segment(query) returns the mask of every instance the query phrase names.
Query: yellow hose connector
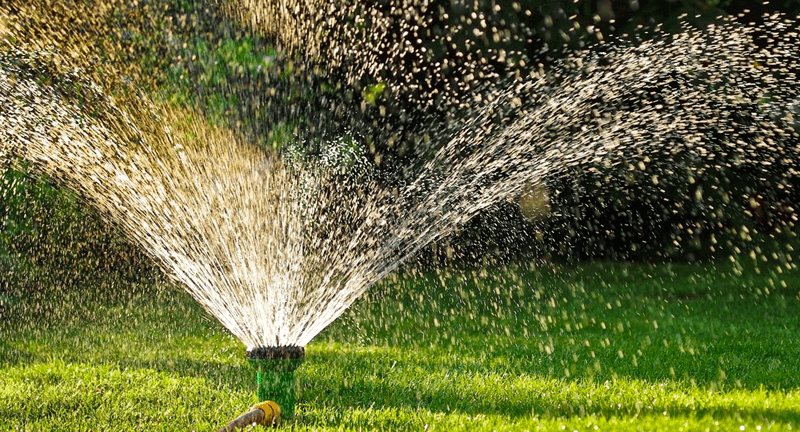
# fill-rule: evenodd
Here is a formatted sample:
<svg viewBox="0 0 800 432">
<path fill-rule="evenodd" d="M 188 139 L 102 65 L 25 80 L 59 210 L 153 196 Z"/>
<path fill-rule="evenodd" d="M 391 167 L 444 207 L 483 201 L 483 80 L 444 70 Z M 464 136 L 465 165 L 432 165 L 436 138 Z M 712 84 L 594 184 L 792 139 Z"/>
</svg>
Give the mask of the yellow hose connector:
<svg viewBox="0 0 800 432">
<path fill-rule="evenodd" d="M 250 408 L 251 412 L 252 411 L 259 409 L 264 412 L 264 416 L 262 420 L 257 423 L 266 426 L 270 426 L 274 423 L 276 423 L 279 421 L 281 413 L 281 408 L 277 403 L 273 401 L 268 400 L 266 401 L 260 402 Z"/>
<path fill-rule="evenodd" d="M 252 425 L 257 424 L 269 427 L 278 422 L 281 414 L 281 409 L 279 405 L 273 401 L 266 400 L 251 407 L 249 411 L 241 415 L 230 422 L 225 426 L 216 432 L 232 432 Z"/>
</svg>

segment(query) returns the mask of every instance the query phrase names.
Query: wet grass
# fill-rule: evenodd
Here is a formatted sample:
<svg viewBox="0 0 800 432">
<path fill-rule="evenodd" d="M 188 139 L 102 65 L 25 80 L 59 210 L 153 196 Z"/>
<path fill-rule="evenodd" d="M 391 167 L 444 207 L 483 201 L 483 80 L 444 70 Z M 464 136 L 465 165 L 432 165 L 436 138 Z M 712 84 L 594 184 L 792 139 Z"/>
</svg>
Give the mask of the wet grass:
<svg viewBox="0 0 800 432">
<path fill-rule="evenodd" d="M 290 428 L 308 430 L 723 430 L 787 430 L 800 425 L 800 274 L 789 264 L 756 267 L 610 264 L 596 263 L 575 268 L 529 267 L 399 274 L 375 289 L 307 347 L 307 362 L 297 371 L 299 412 Z M 94 299 L 89 289 L 49 295 L 56 308 L 40 309 L 20 298 L 13 314 L 0 325 L 0 430 L 215 430 L 254 402 L 253 376 L 243 358 L 244 348 L 182 292 L 164 287 L 140 287 L 121 302 Z"/>
</svg>

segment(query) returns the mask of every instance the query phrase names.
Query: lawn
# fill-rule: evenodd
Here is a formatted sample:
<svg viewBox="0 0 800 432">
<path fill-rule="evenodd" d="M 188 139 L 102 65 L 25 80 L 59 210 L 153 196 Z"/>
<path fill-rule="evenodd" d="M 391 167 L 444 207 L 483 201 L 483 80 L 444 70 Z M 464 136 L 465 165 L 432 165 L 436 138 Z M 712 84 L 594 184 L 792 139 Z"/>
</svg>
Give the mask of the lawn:
<svg viewBox="0 0 800 432">
<path fill-rule="evenodd" d="M 789 430 L 800 427 L 800 275 L 791 263 L 744 270 L 732 265 L 706 266 L 597 263 L 571 267 L 510 267 L 482 270 L 406 271 L 381 283 L 307 347 L 306 363 L 297 371 L 298 415 L 283 428 L 303 430 Z M 87 287 L 19 299 L 0 326 L 0 430 L 42 431 L 215 430 L 255 402 L 254 374 L 244 360 L 244 347 L 179 290 L 168 285 L 117 286 L 121 299 L 111 301 Z"/>
</svg>

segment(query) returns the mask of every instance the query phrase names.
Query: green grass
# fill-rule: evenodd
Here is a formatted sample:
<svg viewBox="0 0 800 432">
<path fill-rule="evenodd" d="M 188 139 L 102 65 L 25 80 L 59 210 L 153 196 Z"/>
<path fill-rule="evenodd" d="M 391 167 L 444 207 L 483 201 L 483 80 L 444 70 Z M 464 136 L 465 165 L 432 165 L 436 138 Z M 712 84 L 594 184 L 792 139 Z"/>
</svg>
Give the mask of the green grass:
<svg viewBox="0 0 800 432">
<path fill-rule="evenodd" d="M 306 363 L 297 371 L 299 412 L 291 427 L 304 430 L 741 430 L 789 430 L 800 426 L 800 276 L 792 264 L 762 266 L 759 272 L 728 266 L 646 265 L 600 263 L 571 268 L 456 270 L 437 273 L 402 274 L 382 283 L 307 347 Z M 55 310 L 16 314 L 0 326 L 0 430 L 214 430 L 255 402 L 252 372 L 243 360 L 244 347 L 179 290 L 140 287 L 124 300 L 103 307 L 89 289 L 49 295 Z M 40 298 L 21 301 L 14 310 L 24 311 L 25 302 L 42 302 Z"/>
</svg>

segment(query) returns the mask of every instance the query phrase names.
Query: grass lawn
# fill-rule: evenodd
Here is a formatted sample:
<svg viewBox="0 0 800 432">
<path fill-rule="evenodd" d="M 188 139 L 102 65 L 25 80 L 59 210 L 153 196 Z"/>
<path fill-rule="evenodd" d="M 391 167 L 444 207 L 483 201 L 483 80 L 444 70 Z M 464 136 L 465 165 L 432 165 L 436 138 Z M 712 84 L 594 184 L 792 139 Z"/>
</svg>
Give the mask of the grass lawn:
<svg viewBox="0 0 800 432">
<path fill-rule="evenodd" d="M 305 364 L 298 370 L 298 416 L 284 428 L 302 430 L 747 430 L 788 430 L 800 428 L 800 274 L 790 264 L 737 272 L 733 266 L 716 267 L 596 263 L 573 268 L 458 270 L 436 273 L 405 273 L 385 281 L 308 346 Z M 100 300 L 88 289 L 15 300 L 14 314 L 0 325 L 0 430 L 46 431 L 215 430 L 255 402 L 254 374 L 244 360 L 244 347 L 182 292 L 169 288 L 124 286 L 117 289 L 135 291 L 122 301 Z M 53 307 L 40 307 L 46 299 Z"/>
</svg>

